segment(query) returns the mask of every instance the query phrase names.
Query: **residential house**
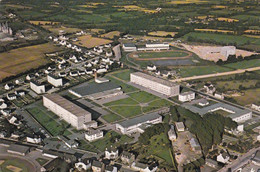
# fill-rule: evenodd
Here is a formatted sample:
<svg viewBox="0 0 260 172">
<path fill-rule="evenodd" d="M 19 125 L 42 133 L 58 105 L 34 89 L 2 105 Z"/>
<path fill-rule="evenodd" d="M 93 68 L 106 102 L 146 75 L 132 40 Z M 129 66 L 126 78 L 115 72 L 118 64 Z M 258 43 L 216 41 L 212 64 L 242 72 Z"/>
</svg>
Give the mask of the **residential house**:
<svg viewBox="0 0 260 172">
<path fill-rule="evenodd" d="M 228 163 L 229 159 L 230 159 L 229 155 L 225 152 L 222 153 L 217 156 L 217 161 L 223 163 L 224 164 Z"/>
<path fill-rule="evenodd" d="M 131 165 L 132 163 L 132 161 L 133 163 L 135 159 L 135 155 L 129 152 L 123 151 L 120 158 L 123 163 L 126 164 Z"/>
<path fill-rule="evenodd" d="M 186 92 L 179 94 L 178 99 L 179 101 L 184 102 L 190 101 L 195 99 L 195 92 L 189 91 L 187 92 Z"/>
<path fill-rule="evenodd" d="M 91 142 L 92 141 L 102 138 L 103 138 L 103 132 L 104 131 L 100 130 L 89 129 L 85 134 L 85 139 Z"/>
<path fill-rule="evenodd" d="M 185 129 L 184 123 L 182 122 L 176 122 L 175 125 L 178 132 L 184 131 Z"/>
<path fill-rule="evenodd" d="M 150 166 L 148 165 L 143 163 L 137 162 L 133 162 L 131 166 L 132 169 L 142 172 L 155 172 L 156 171 L 158 167 L 156 166 L 152 166 L 154 165 Z"/>
<path fill-rule="evenodd" d="M 108 159 L 113 160 L 118 158 L 118 155 L 119 153 L 117 148 L 111 145 L 111 147 L 107 148 L 106 147 L 105 154 L 105 158 Z"/>
<path fill-rule="evenodd" d="M 94 160 L 92 163 L 92 168 L 93 172 L 102 172 L 104 169 L 104 164 L 102 162 Z"/>
</svg>

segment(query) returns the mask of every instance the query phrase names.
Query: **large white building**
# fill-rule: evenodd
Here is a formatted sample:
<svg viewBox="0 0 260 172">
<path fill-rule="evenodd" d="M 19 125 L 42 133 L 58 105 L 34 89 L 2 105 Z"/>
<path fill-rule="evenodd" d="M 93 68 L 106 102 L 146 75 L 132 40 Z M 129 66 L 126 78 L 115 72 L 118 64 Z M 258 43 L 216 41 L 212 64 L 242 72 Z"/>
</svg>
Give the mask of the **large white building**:
<svg viewBox="0 0 260 172">
<path fill-rule="evenodd" d="M 155 112 L 153 113 L 147 114 L 134 118 L 121 122 L 116 124 L 116 129 L 120 131 L 123 134 L 131 134 L 135 132 L 143 131 L 141 127 L 144 125 L 149 124 L 154 124 L 161 123 L 162 121 L 162 116 L 157 113 L 159 112 Z"/>
<path fill-rule="evenodd" d="M 103 132 L 104 131 L 91 129 L 85 133 L 85 139 L 91 142 L 92 141 L 102 138 L 103 138 Z"/>
<path fill-rule="evenodd" d="M 45 93 L 45 85 L 41 83 L 34 80 L 33 79 L 30 83 L 30 88 L 35 92 L 38 94 L 42 94 Z"/>
<path fill-rule="evenodd" d="M 91 113 L 85 110 L 68 100 L 64 98 L 57 94 L 50 94 L 48 95 L 44 95 L 43 98 L 43 105 L 50 110 L 70 124 L 74 127 L 79 130 L 84 129 L 84 123 L 92 121 L 91 120 Z"/>
<path fill-rule="evenodd" d="M 137 49 L 135 45 L 136 44 L 130 43 L 125 43 L 125 45 L 124 43 L 122 47 L 125 52 L 130 52 L 137 51 Z"/>
<path fill-rule="evenodd" d="M 159 93 L 169 96 L 169 97 L 178 95 L 180 91 L 180 87 L 178 84 L 165 80 L 149 75 L 140 72 L 130 73 L 130 80 L 131 82 L 142 86 L 150 89 Z"/>
<path fill-rule="evenodd" d="M 63 85 L 63 81 L 61 77 L 56 76 L 52 74 L 48 74 L 47 77 L 47 81 L 51 84 L 56 87 L 62 86 Z"/>
</svg>

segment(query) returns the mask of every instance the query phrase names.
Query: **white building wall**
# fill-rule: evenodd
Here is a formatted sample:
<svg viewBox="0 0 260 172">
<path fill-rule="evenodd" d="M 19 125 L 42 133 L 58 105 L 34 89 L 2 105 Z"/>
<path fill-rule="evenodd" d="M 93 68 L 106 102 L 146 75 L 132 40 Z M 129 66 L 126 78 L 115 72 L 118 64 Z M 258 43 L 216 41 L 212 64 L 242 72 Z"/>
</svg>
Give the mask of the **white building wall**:
<svg viewBox="0 0 260 172">
<path fill-rule="evenodd" d="M 62 78 L 56 79 L 48 75 L 47 77 L 47 81 L 51 84 L 56 87 L 62 86 L 63 84 Z"/>
<path fill-rule="evenodd" d="M 31 82 L 30 83 L 30 88 L 35 92 L 38 94 L 46 93 L 45 92 L 45 85 L 42 85 L 38 86 Z"/>
<path fill-rule="evenodd" d="M 195 93 L 190 93 L 192 94 L 180 94 L 178 98 L 180 102 L 181 101 L 184 102 L 193 100 L 194 98 L 195 100 Z"/>
<path fill-rule="evenodd" d="M 134 83 L 150 89 L 152 90 L 168 96 L 175 96 L 179 94 L 179 85 L 173 86 L 172 87 L 164 85 L 160 83 L 154 82 L 156 81 L 149 80 L 145 78 L 132 74 L 130 74 L 130 81 Z"/>
<path fill-rule="evenodd" d="M 238 123 L 243 122 L 252 118 L 252 112 L 248 112 L 250 113 L 247 113 L 238 117 L 234 118 L 232 118 L 232 120 Z"/>
<path fill-rule="evenodd" d="M 91 115 L 87 115 L 82 114 L 82 116 L 76 116 L 54 102 L 53 102 L 45 97 L 43 97 L 43 105 L 49 109 L 57 115 L 63 119 L 77 129 L 80 130 L 84 128 L 84 123 L 87 122 L 91 121 Z"/>
</svg>

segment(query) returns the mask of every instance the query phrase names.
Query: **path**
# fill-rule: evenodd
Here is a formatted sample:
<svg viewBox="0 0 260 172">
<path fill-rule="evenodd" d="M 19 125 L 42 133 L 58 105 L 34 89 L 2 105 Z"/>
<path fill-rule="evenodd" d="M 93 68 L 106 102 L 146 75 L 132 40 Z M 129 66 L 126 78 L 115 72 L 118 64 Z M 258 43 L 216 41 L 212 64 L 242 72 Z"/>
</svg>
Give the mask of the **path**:
<svg viewBox="0 0 260 172">
<path fill-rule="evenodd" d="M 202 75 L 189 77 L 182 78 L 178 79 L 171 80 L 169 81 L 175 82 L 179 82 L 191 80 L 200 79 L 214 77 L 229 75 L 231 75 L 243 73 L 249 71 L 253 71 L 260 70 L 260 66 L 258 67 L 256 67 L 244 69 L 240 69 L 233 71 L 219 73 L 211 74 Z"/>
</svg>

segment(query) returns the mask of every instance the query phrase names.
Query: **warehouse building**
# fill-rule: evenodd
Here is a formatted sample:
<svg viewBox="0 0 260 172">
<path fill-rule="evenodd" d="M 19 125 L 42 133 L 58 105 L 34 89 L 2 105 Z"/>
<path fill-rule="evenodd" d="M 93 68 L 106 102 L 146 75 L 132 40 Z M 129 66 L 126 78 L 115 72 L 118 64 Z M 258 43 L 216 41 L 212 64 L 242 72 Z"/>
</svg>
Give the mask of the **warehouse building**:
<svg viewBox="0 0 260 172">
<path fill-rule="evenodd" d="M 185 108 L 188 109 L 193 112 L 196 113 L 200 114 L 202 116 L 208 113 L 213 113 L 219 110 L 222 110 L 229 113 L 230 114 L 226 116 L 229 117 L 234 121 L 238 123 L 241 123 L 246 121 L 252 118 L 252 113 L 250 110 L 237 108 L 237 107 L 223 103 L 217 103 L 201 108 L 197 107 L 190 103 L 188 103 L 181 105 Z"/>
<path fill-rule="evenodd" d="M 137 51 L 137 46 L 136 48 L 135 44 L 131 43 L 127 43 L 123 44 L 123 47 L 122 47 L 125 52 L 130 52 Z"/>
<path fill-rule="evenodd" d="M 162 121 L 162 116 L 157 113 L 159 112 L 155 112 L 153 113 L 147 114 L 137 117 L 121 122 L 116 124 L 116 129 L 120 131 L 123 134 L 131 134 L 135 132 L 142 132 L 143 130 L 143 128 L 142 127 L 147 124 L 154 124 L 161 123 Z"/>
<path fill-rule="evenodd" d="M 70 124 L 74 127 L 79 130 L 84 129 L 84 123 L 90 122 L 91 120 L 91 113 L 87 111 L 68 100 L 64 98 L 57 94 L 50 94 L 48 95 L 44 95 L 43 98 L 43 105 L 50 110 Z"/>
<path fill-rule="evenodd" d="M 178 84 L 165 80 L 149 75 L 140 72 L 130 73 L 130 80 L 131 82 L 142 86 L 150 89 L 159 93 L 166 95 L 170 97 L 179 95 L 180 90 L 180 86 Z"/>
<path fill-rule="evenodd" d="M 31 80 L 30 83 L 30 88 L 35 92 L 38 94 L 42 94 L 45 93 L 45 85 L 35 80 Z"/>
<path fill-rule="evenodd" d="M 70 93 L 80 98 L 85 97 L 92 100 L 96 100 L 113 97 L 113 96 L 122 95 L 123 93 L 120 86 L 112 82 L 94 83 L 88 83 L 83 85 L 79 87 L 73 88 L 69 90 Z"/>
<path fill-rule="evenodd" d="M 138 47 L 138 49 L 136 50 L 141 51 L 154 51 L 169 50 L 170 48 L 170 47 L 169 43 L 148 43 L 143 47 Z"/>
<path fill-rule="evenodd" d="M 47 81 L 51 84 L 56 87 L 63 86 L 63 82 L 62 78 L 57 76 L 53 74 L 48 74 L 47 77 Z"/>
</svg>

